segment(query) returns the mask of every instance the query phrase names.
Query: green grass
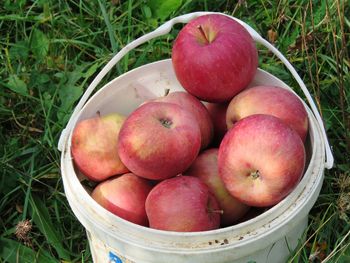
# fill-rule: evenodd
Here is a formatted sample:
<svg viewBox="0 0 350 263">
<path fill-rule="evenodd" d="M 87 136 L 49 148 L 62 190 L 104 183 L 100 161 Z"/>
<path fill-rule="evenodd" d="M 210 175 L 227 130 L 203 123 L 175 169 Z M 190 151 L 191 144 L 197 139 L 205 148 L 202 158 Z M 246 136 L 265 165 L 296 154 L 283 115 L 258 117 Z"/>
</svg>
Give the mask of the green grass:
<svg viewBox="0 0 350 263">
<path fill-rule="evenodd" d="M 83 228 L 72 213 L 65 197 L 60 174 L 60 153 L 56 148 L 61 131 L 65 126 L 75 105 L 92 79 L 118 50 L 131 41 L 153 30 L 169 18 L 190 12 L 203 10 L 224 12 L 244 20 L 278 48 L 295 67 L 312 94 L 322 115 L 335 158 L 334 169 L 325 171 L 325 179 L 320 196 L 310 213 L 308 230 L 305 234 L 306 241 L 291 253 L 290 262 L 350 262 L 350 55 L 350 5 L 348 1 L 340 0 L 217 1 L 172 0 L 164 1 L 119 1 L 115 0 L 81 1 L 75 0 L 55 1 L 3 0 L 0 10 L 0 97 L 0 262 L 92 262 L 86 236 Z M 150 62 L 170 57 L 172 43 L 181 26 L 176 26 L 169 35 L 151 41 L 130 52 L 104 79 L 104 83 L 131 69 Z M 276 75 L 300 93 L 295 82 L 280 62 L 266 50 L 260 47 L 260 67 Z M 16 236 L 16 226 L 25 220 L 31 227 L 29 231 Z"/>
</svg>

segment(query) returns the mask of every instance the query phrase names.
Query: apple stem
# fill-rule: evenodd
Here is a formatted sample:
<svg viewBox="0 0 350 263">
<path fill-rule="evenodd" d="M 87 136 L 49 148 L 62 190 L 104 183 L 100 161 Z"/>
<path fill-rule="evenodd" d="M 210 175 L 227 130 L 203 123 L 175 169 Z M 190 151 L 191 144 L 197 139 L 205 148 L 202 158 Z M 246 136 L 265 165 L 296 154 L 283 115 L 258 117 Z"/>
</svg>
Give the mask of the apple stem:
<svg viewBox="0 0 350 263">
<path fill-rule="evenodd" d="M 100 111 L 97 111 L 96 113 L 98 117 L 101 117 L 101 115 Z"/>
<path fill-rule="evenodd" d="M 210 42 L 207 35 L 206 34 L 202 26 L 200 25 L 197 26 L 197 27 L 202 35 L 206 41 L 206 44 L 209 44 Z"/>
<path fill-rule="evenodd" d="M 172 122 L 171 120 L 167 119 L 161 119 L 159 120 L 161 124 L 161 125 L 165 127 L 166 128 L 171 128 Z"/>
<path fill-rule="evenodd" d="M 164 92 L 164 97 L 165 97 L 170 93 L 170 89 L 168 88 L 166 88 Z"/>
<path fill-rule="evenodd" d="M 253 178 L 254 179 L 256 179 L 260 177 L 260 173 L 259 170 L 257 170 L 255 171 L 250 174 Z"/>
<path fill-rule="evenodd" d="M 221 209 L 212 209 L 208 208 L 208 212 L 211 213 L 215 213 L 224 214 L 224 211 Z"/>
</svg>

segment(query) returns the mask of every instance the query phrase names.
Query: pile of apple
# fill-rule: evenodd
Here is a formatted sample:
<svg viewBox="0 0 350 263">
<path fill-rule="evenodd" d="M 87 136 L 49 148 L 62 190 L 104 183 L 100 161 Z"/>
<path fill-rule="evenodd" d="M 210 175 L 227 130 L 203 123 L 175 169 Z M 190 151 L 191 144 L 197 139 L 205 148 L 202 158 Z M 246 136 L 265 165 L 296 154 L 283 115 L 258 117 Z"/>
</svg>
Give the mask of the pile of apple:
<svg viewBox="0 0 350 263">
<path fill-rule="evenodd" d="M 258 65 L 258 54 L 254 41 L 244 27 L 232 19 L 223 15 L 213 14 L 196 18 L 183 27 L 174 43 L 172 51 L 172 63 L 177 78 L 186 91 L 171 92 L 163 97 L 144 102 L 126 117 L 116 113 L 83 120 L 77 124 L 72 135 L 72 156 L 77 169 L 89 179 L 97 183 L 91 194 L 93 199 L 106 209 L 118 216 L 133 223 L 157 229 L 182 232 L 211 230 L 232 225 L 243 220 L 251 207 L 270 207 L 278 203 L 294 189 L 302 177 L 306 160 L 304 144 L 308 129 L 308 117 L 302 102 L 295 94 L 283 88 L 268 85 L 248 87 L 255 75 Z"/>
</svg>

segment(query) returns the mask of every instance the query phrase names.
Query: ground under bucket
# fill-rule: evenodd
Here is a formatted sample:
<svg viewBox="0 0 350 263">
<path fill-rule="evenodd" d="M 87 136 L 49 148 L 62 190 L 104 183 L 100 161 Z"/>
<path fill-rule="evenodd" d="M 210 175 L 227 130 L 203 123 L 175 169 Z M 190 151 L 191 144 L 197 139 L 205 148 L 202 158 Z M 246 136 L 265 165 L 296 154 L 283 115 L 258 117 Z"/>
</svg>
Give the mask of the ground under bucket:
<svg viewBox="0 0 350 263">
<path fill-rule="evenodd" d="M 146 100 L 164 95 L 166 88 L 171 92 L 184 90 L 176 79 L 172 66 L 171 60 L 167 59 L 142 66 L 126 73 L 111 81 L 103 87 L 89 99 L 89 94 L 105 74 L 97 77 L 78 105 L 60 139 L 59 148 L 62 152 L 61 161 L 62 178 L 67 199 L 75 215 L 86 230 L 94 262 L 99 262 L 176 263 L 182 262 L 201 263 L 263 262 L 272 263 L 286 262 L 290 254 L 303 239 L 303 235 L 308 224 L 308 215 L 318 196 L 322 185 L 324 169 L 332 167 L 332 157 L 327 150 L 328 144 L 318 113 L 311 109 L 305 104 L 308 113 L 309 123 L 309 133 L 306 144 L 308 159 L 303 178 L 294 190 L 283 200 L 263 213 L 251 219 L 232 226 L 215 230 L 191 233 L 162 231 L 140 226 L 119 218 L 106 210 L 95 202 L 79 180 L 80 176 L 74 166 L 71 154 L 71 132 L 77 122 L 84 119 L 96 116 L 96 111 L 103 115 L 114 112 L 127 115 Z M 291 90 L 285 83 L 269 73 L 259 69 L 251 85 L 275 85 Z M 165 34 L 169 28 L 176 22 L 187 22 L 195 17 L 207 13 L 192 13 L 176 19 L 170 23 L 160 28 L 161 32 L 155 35 Z M 152 37 L 148 36 L 136 45 L 144 42 Z M 119 60 L 122 54 L 109 68 Z M 129 46 L 125 52 L 133 48 Z M 255 40 L 260 36 L 255 35 Z M 256 33 L 249 31 L 252 35 Z"/>
</svg>

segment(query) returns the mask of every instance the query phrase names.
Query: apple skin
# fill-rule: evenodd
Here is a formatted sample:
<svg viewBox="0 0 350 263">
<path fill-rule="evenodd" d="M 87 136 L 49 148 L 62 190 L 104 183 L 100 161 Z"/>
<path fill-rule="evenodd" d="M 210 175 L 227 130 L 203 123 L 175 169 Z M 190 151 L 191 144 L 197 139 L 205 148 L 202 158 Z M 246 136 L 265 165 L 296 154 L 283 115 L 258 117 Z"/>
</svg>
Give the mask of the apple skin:
<svg viewBox="0 0 350 263">
<path fill-rule="evenodd" d="M 308 130 L 308 116 L 305 108 L 302 102 L 295 94 L 288 90 L 280 87 L 272 86 L 256 86 L 244 90 L 232 99 L 228 107 L 226 117 L 227 127 L 230 128 L 236 121 L 253 114 L 268 114 L 279 118 L 296 130 L 304 143 L 305 141 Z"/>
<path fill-rule="evenodd" d="M 191 114 L 178 105 L 172 103 L 158 102 L 149 102 L 140 106 L 127 117 L 120 131 L 118 141 L 118 152 L 122 161 L 130 171 L 141 177 L 154 180 L 163 180 L 178 175 L 187 169 L 198 155 L 201 144 L 201 136 L 199 127 L 197 122 Z"/>
<path fill-rule="evenodd" d="M 154 187 L 149 194 L 146 200 L 146 211 L 149 221 L 150 227 L 155 229 L 180 232 L 191 232 L 211 230 L 219 228 L 220 224 L 220 209 L 217 201 L 206 185 L 198 178 L 190 176 L 179 176 L 164 180 Z"/>
<path fill-rule="evenodd" d="M 172 103 L 176 104 L 182 107 L 189 112 L 194 115 L 194 117 L 198 122 L 199 127 L 201 132 L 201 149 L 205 149 L 211 142 L 213 137 L 214 131 L 213 125 L 210 114 L 207 109 L 202 102 L 192 95 L 186 92 L 180 91 L 175 91 L 177 92 L 172 92 L 163 97 L 156 99 L 155 101 L 165 102 Z"/>
<path fill-rule="evenodd" d="M 192 20 L 181 29 L 173 45 L 172 52 L 172 63 L 177 78 L 184 89 L 201 100 L 211 102 L 222 102 L 229 101 L 235 95 L 245 88 L 253 79 L 257 69 L 258 63 L 258 53 L 254 41 L 246 29 L 236 21 L 226 16 L 218 14 L 210 14 L 198 17 Z"/>
<path fill-rule="evenodd" d="M 202 152 L 199 155 L 190 167 L 183 175 L 193 176 L 198 178 L 202 180 L 209 188 L 216 198 L 218 202 L 220 207 L 223 211 L 221 218 L 221 226 L 223 227 L 232 225 L 236 222 L 246 214 L 250 207 L 242 203 L 232 196 L 230 194 L 226 189 L 219 175 L 218 166 L 218 148 L 212 148 Z"/>
<path fill-rule="evenodd" d="M 112 113 L 104 116 L 99 116 L 80 121 L 76 126 L 73 131 L 71 145 L 73 160 L 78 169 L 89 179 L 97 182 L 102 181 L 112 176 L 125 173 L 129 171 L 120 159 L 117 150 L 117 145 L 119 132 L 124 121 L 125 117 L 116 113 Z"/>
<path fill-rule="evenodd" d="M 127 173 L 118 177 L 109 179 L 98 184 L 91 194 L 92 198 L 103 207 L 114 214 L 126 220 L 139 225 L 148 226 L 148 220 L 145 209 L 145 202 L 148 195 L 152 188 L 151 184 L 145 179 L 139 177 L 131 173 Z"/>
<path fill-rule="evenodd" d="M 230 194 L 249 206 L 264 207 L 275 205 L 291 192 L 295 187 L 302 177 L 305 165 L 305 150 L 304 145 L 299 135 L 293 129 L 278 118 L 271 115 L 255 114 L 242 119 L 234 124 L 234 125 L 226 134 L 219 148 L 218 160 L 219 174 Z"/>
<path fill-rule="evenodd" d="M 228 105 L 228 103 L 206 103 L 205 105 L 211 117 L 213 123 L 214 129 L 214 134 L 212 142 L 212 146 L 217 147 L 219 146 L 223 138 L 227 131 L 226 117 L 226 113 Z"/>
</svg>

